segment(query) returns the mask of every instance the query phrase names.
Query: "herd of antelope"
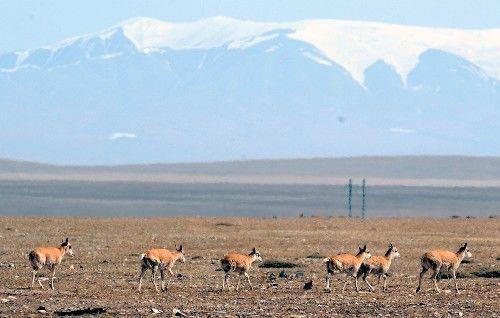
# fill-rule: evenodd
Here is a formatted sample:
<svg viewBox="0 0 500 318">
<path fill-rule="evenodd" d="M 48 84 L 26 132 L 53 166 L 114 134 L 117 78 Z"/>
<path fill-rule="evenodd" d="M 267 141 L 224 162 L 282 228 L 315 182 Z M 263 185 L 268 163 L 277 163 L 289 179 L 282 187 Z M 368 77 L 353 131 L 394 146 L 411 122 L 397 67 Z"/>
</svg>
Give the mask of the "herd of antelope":
<svg viewBox="0 0 500 318">
<path fill-rule="evenodd" d="M 325 292 L 330 292 L 330 279 L 333 274 L 344 273 L 346 277 L 342 290 L 344 291 L 349 279 L 354 279 L 355 291 L 359 293 L 358 278 L 362 279 L 371 291 L 375 290 L 366 278 L 370 275 L 378 276 L 378 283 L 383 278 L 383 290 L 386 291 L 387 285 L 388 272 L 394 259 L 400 256 L 396 247 L 391 243 L 386 253 L 379 256 L 372 256 L 366 246 L 360 247 L 357 254 L 342 253 L 323 259 L 326 266 L 326 281 Z M 140 255 L 140 264 L 141 268 L 137 290 L 141 291 L 143 277 L 148 269 L 152 272 L 151 280 L 157 292 L 159 292 L 156 277 L 159 269 L 161 282 L 160 287 L 161 291 L 167 291 L 168 281 L 165 286 L 165 274 L 169 274 L 169 279 L 174 276 L 172 269 L 177 261 L 185 263 L 185 249 L 180 244 L 173 252 L 163 248 L 151 249 Z M 456 278 L 456 271 L 465 257 L 472 257 L 466 243 L 455 252 L 444 250 L 435 250 L 424 253 L 420 260 L 422 268 L 420 274 L 416 294 L 421 290 L 423 276 L 429 270 L 433 271 L 431 278 L 437 293 L 441 292 L 436 283 L 438 275 L 443 269 L 451 272 L 454 281 L 456 293 L 459 293 Z M 37 272 L 45 266 L 51 271 L 50 287 L 54 290 L 55 267 L 61 263 L 65 255 L 74 256 L 73 249 L 67 237 L 58 247 L 37 247 L 29 253 L 29 261 L 33 270 L 31 288 L 34 287 Z M 258 261 L 262 262 L 262 257 L 254 247 L 250 254 L 230 253 L 226 254 L 220 261 L 221 268 L 224 273 L 222 285 L 222 289 L 230 289 L 228 280 L 231 272 L 238 273 L 238 282 L 236 287 L 238 291 L 242 275 L 247 279 L 250 289 L 253 289 L 248 272 L 254 262 Z M 44 289 L 39 277 L 38 284 Z"/>
</svg>

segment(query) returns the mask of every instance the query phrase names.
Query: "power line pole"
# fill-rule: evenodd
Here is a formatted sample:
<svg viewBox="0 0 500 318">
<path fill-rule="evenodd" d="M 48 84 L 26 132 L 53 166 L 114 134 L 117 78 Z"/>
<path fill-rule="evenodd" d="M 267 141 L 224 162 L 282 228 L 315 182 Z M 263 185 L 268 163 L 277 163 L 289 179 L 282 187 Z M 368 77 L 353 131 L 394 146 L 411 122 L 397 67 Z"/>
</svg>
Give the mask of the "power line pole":
<svg viewBox="0 0 500 318">
<path fill-rule="evenodd" d="M 349 179 L 348 190 L 348 217 L 351 218 L 352 218 L 352 179 Z"/>
<path fill-rule="evenodd" d="M 361 210 L 362 214 L 362 218 L 365 218 L 366 214 L 365 215 L 366 207 L 366 181 L 367 180 L 363 179 L 362 184 L 362 205 Z"/>
</svg>

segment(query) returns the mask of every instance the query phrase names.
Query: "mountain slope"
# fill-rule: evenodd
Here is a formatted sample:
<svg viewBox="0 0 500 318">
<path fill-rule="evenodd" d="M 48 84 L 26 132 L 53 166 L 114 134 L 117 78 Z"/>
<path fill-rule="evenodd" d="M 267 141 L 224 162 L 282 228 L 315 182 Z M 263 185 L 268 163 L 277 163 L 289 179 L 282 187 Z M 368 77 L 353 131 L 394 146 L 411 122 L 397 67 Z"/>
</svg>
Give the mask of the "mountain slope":
<svg viewBox="0 0 500 318">
<path fill-rule="evenodd" d="M 248 21 L 243 21 L 225 17 L 214 17 L 188 23 L 170 23 L 148 18 L 134 18 L 100 33 L 69 39 L 57 45 L 36 51 L 37 55 L 53 56 L 59 58 L 78 48 L 91 47 L 87 58 L 110 58 L 114 54 L 123 53 L 123 49 L 115 39 L 121 36 L 126 37 L 138 51 L 149 52 L 159 48 L 184 49 L 205 49 L 223 46 L 229 43 L 231 49 L 244 49 L 269 38 L 261 35 L 272 30 L 290 30 L 289 37 L 312 45 L 323 51 L 326 56 L 340 64 L 350 72 L 356 80 L 362 82 L 364 70 L 378 60 L 383 60 L 392 65 L 404 79 L 415 66 L 421 54 L 429 49 L 438 49 L 462 56 L 486 70 L 490 76 L 500 78 L 500 58 L 497 54 L 500 50 L 500 29 L 480 30 L 466 30 L 405 26 L 374 22 L 367 22 L 340 20 L 310 20 L 288 23 L 267 23 Z M 23 51 L 10 54 L 4 57 L 5 63 L 0 63 L 0 69 L 5 69 L 33 65 L 30 58 L 33 52 Z"/>
<path fill-rule="evenodd" d="M 500 147 L 498 120 L 500 116 L 500 99 L 498 75 L 500 70 L 500 30 L 453 30 L 400 26 L 368 22 L 316 20 L 287 23 L 261 23 L 216 17 L 189 23 L 168 23 L 146 18 L 134 19 L 99 33 L 73 38 L 53 46 L 28 51 L 0 54 L 0 155 L 60 163 L 116 163 L 220 160 L 247 157 L 260 158 L 376 154 L 447 154 L 498 155 Z"/>
</svg>

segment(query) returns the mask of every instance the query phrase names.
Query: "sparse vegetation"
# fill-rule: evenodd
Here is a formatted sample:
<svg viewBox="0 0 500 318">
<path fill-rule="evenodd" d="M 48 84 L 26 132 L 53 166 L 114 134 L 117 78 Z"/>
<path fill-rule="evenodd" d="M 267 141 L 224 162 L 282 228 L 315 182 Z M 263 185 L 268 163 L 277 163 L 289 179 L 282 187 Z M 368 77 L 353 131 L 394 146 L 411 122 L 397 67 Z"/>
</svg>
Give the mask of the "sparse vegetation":
<svg viewBox="0 0 500 318">
<path fill-rule="evenodd" d="M 321 259 L 325 258 L 325 256 L 320 254 L 319 252 L 315 252 L 311 254 L 306 257 L 306 258 L 311 259 Z"/>
<path fill-rule="evenodd" d="M 301 267 L 301 265 L 294 263 L 286 261 L 272 260 L 265 260 L 261 265 L 260 263 L 259 267 L 264 268 L 292 268 Z"/>
<path fill-rule="evenodd" d="M 216 223 L 216 227 L 217 226 L 227 227 L 236 226 L 235 224 L 228 222 L 218 222 L 220 223 Z"/>
<path fill-rule="evenodd" d="M 474 277 L 474 275 L 470 273 L 462 272 L 456 272 L 456 275 L 457 279 L 472 278 Z M 442 272 L 438 274 L 438 279 L 452 279 L 452 275 L 448 272 Z"/>
<path fill-rule="evenodd" d="M 500 270 L 493 270 L 485 268 L 483 268 L 477 271 L 471 273 L 475 276 L 477 277 L 488 278 L 500 278 Z"/>
<path fill-rule="evenodd" d="M 55 313 L 56 316 L 78 316 L 97 315 L 106 313 L 106 308 L 85 308 L 83 309 L 69 309 L 57 311 Z"/>
<path fill-rule="evenodd" d="M 62 218 L 0 217 L 0 237 L 3 237 L 1 262 L 14 265 L 0 268 L 0 316 L 41 317 L 37 309 L 42 306 L 46 317 L 56 316 L 55 311 L 63 312 L 91 308 L 103 308 L 107 311 L 101 316 L 152 316 L 152 307 L 163 312 L 154 316 L 171 315 L 176 308 L 188 317 L 283 316 L 303 315 L 307 317 L 378 316 L 431 317 L 435 316 L 448 317 L 460 308 L 464 316 L 490 317 L 499 315 L 497 278 L 472 277 L 460 280 L 461 295 L 455 295 L 454 291 L 436 297 L 428 278 L 424 283 L 422 294 L 411 298 L 417 284 L 418 261 L 424 251 L 430 247 L 454 248 L 463 242 L 463 232 L 474 231 L 474 240 L 469 241 L 475 263 L 464 266 L 460 273 L 471 273 L 484 266 L 486 275 L 498 265 L 497 256 L 492 257 L 492 238 L 497 237 L 500 220 L 482 219 L 469 220 L 431 219 L 358 219 L 336 218 L 319 220 L 308 218 L 208 218 L 198 217 L 178 218 Z M 332 294 L 323 293 L 325 265 L 317 259 L 303 260 L 308 255 L 318 257 L 319 252 L 328 256 L 341 252 L 355 252 L 362 239 L 367 241 L 372 253 L 384 253 L 389 238 L 393 238 L 402 256 L 394 262 L 387 292 L 383 294 L 377 286 L 374 293 L 367 293 L 368 288 L 361 282 L 361 294 L 355 294 L 351 283 L 339 298 L 344 276 L 337 275 L 332 278 Z M 27 260 L 20 252 L 61 239 L 60 233 L 74 238 L 75 257 L 65 259 L 56 273 L 56 293 L 42 289 L 29 290 L 31 279 Z M 183 275 L 171 279 L 167 293 L 156 293 L 150 281 L 150 271 L 145 276 L 142 294 L 137 293 L 137 284 L 140 267 L 138 255 L 151 246 L 171 248 L 174 243 L 182 243 L 186 251 L 186 263 L 177 265 L 175 272 Z M 243 278 L 240 293 L 232 291 L 221 293 L 222 274 L 219 260 L 229 251 L 248 253 L 255 246 L 261 252 L 264 260 L 275 260 L 302 266 L 296 269 L 276 268 L 259 268 L 257 262 L 249 272 L 255 290 L 250 291 Z M 276 280 L 269 282 L 267 278 L 269 272 L 274 272 Z M 305 293 L 304 284 L 311 281 L 313 287 Z M 453 285 L 445 280 L 440 286 L 448 289 Z M 213 226 L 217 223 L 230 223 L 238 226 Z M 278 277 L 283 269 L 287 275 L 286 280 Z M 237 276 L 233 276 L 230 282 L 235 288 Z M 427 235 L 445 231 L 446 235 Z M 46 277 L 50 277 L 47 272 L 41 272 Z M 370 282 L 377 282 L 371 276 Z"/>
</svg>

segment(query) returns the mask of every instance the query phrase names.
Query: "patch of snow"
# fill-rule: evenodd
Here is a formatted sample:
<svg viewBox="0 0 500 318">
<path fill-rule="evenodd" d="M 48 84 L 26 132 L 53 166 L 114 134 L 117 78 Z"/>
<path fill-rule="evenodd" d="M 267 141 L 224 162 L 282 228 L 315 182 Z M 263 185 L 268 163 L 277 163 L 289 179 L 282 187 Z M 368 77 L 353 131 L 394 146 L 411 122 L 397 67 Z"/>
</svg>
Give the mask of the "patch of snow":
<svg viewBox="0 0 500 318">
<path fill-rule="evenodd" d="M 228 45 L 228 49 L 245 49 L 253 46 L 259 43 L 270 40 L 275 38 L 279 35 L 277 34 L 269 34 L 267 35 L 263 35 L 241 40 L 237 40 L 232 42 Z"/>
<path fill-rule="evenodd" d="M 487 74 L 481 69 L 474 65 L 466 64 L 468 65 L 463 65 L 468 71 L 474 74 L 478 77 L 483 79 L 484 81 L 488 81 L 490 80 Z"/>
<path fill-rule="evenodd" d="M 271 46 L 265 50 L 265 52 L 270 53 L 275 51 L 279 49 L 280 47 L 280 45 L 273 45 Z"/>
<path fill-rule="evenodd" d="M 0 72 L 7 73 L 13 73 L 23 69 L 39 69 L 41 68 L 35 65 L 22 65 L 13 68 L 7 69 L 0 69 Z"/>
<path fill-rule="evenodd" d="M 197 67 L 198 70 L 200 70 L 203 66 L 205 62 L 207 55 L 208 54 L 204 54 L 200 62 Z"/>
<path fill-rule="evenodd" d="M 416 133 L 416 131 L 411 129 L 399 128 L 390 128 L 389 131 L 392 132 L 396 133 L 409 134 Z"/>
<path fill-rule="evenodd" d="M 61 64 L 57 65 L 54 67 L 49 68 L 48 70 L 51 71 L 55 69 L 67 68 L 68 67 L 76 66 L 81 64 L 81 61 L 79 60 L 73 63 Z"/>
<path fill-rule="evenodd" d="M 147 47 L 166 47 L 177 49 L 210 48 L 217 47 L 234 41 L 256 36 L 271 30 L 280 28 L 281 24 L 277 23 L 264 23 L 249 21 L 243 21 L 231 18 L 218 16 L 187 23 L 170 23 L 148 18 L 137 18 L 124 22 L 121 26 L 126 36 L 140 49 Z"/>
<path fill-rule="evenodd" d="M 156 53 L 160 53 L 164 51 L 165 50 L 163 50 L 159 48 L 149 47 L 151 48 L 143 48 L 141 51 L 146 54 Z"/>
<path fill-rule="evenodd" d="M 16 66 L 19 67 L 24 61 L 25 60 L 29 57 L 30 52 L 26 50 L 27 51 L 16 52 L 17 58 L 16 62 Z"/>
<path fill-rule="evenodd" d="M 137 135 L 130 133 L 116 132 L 118 133 L 114 133 L 109 136 L 109 140 L 127 139 L 133 139 L 137 138 Z"/>
<path fill-rule="evenodd" d="M 112 37 L 117 31 L 117 29 L 110 29 L 103 31 L 99 33 L 99 38 L 104 41 Z"/>
<path fill-rule="evenodd" d="M 320 64 L 327 65 L 327 66 L 331 66 L 333 65 L 331 62 L 324 58 L 318 56 L 310 52 L 306 52 L 302 54 L 312 60 Z"/>
<path fill-rule="evenodd" d="M 101 55 L 97 58 L 102 59 L 110 59 L 118 57 L 124 54 L 120 52 L 117 53 L 107 54 Z"/>
</svg>

